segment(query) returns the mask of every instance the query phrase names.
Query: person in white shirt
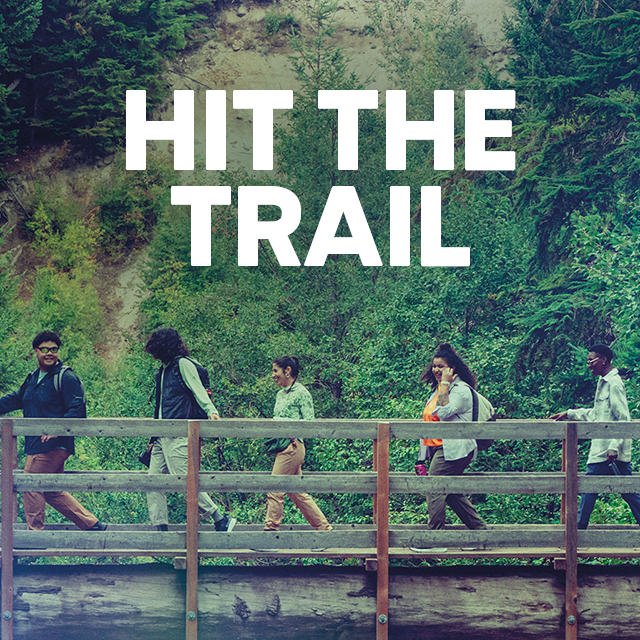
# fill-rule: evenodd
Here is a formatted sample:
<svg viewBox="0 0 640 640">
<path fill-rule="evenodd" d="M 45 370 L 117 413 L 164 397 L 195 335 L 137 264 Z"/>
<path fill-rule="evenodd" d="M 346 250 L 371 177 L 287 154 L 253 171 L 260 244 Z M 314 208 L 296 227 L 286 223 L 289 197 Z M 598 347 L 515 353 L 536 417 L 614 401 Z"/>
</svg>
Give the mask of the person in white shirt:
<svg viewBox="0 0 640 640">
<path fill-rule="evenodd" d="M 589 349 L 587 365 L 593 376 L 599 376 L 593 408 L 572 409 L 553 414 L 549 419 L 598 422 L 621 421 L 631 421 L 624 383 L 617 370 L 611 365 L 615 353 L 606 345 L 596 344 Z M 632 475 L 631 462 L 632 439 L 592 439 L 590 447 L 586 475 Z M 578 512 L 578 529 L 586 529 L 597 498 L 597 494 L 581 494 Z M 636 522 L 640 523 L 640 495 L 636 493 L 626 493 L 621 496 L 629 505 Z"/>
</svg>

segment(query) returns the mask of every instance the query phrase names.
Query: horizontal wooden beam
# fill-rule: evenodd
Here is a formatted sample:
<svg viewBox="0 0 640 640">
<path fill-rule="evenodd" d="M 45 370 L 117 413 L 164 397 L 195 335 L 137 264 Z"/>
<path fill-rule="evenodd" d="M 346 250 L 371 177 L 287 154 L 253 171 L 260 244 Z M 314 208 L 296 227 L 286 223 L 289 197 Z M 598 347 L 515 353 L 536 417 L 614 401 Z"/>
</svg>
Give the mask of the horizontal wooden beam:
<svg viewBox="0 0 640 640">
<path fill-rule="evenodd" d="M 186 476 L 165 474 L 159 475 L 151 475 L 144 473 L 133 473 L 113 474 L 96 472 L 82 473 L 77 473 L 51 474 L 15 474 L 14 479 L 14 490 L 18 492 L 29 491 L 43 491 L 100 492 L 139 492 L 152 491 L 173 492 L 186 493 Z"/>
<path fill-rule="evenodd" d="M 373 494 L 376 488 L 376 474 L 363 472 L 350 474 L 342 473 L 311 474 L 302 476 L 273 476 L 267 472 L 200 472 L 200 490 L 212 492 L 232 492 L 261 493 L 272 492 L 295 493 L 350 493 Z M 76 472 L 60 474 L 27 474 L 19 473 L 14 475 L 14 487 L 16 491 L 87 491 L 91 492 L 106 491 L 135 492 L 151 491 L 182 492 L 186 491 L 186 476 L 164 474 L 152 475 L 145 473 L 107 473 L 95 472 L 85 473 Z"/>
<path fill-rule="evenodd" d="M 55 418 L 15 418 L 14 423 L 14 433 L 19 436 L 38 435 L 116 437 L 148 437 L 157 436 L 168 437 L 187 436 L 187 420 L 155 420 L 147 418 L 89 418 L 85 419 Z"/>
<path fill-rule="evenodd" d="M 404 531 L 390 530 L 390 547 L 399 547 L 425 549 L 432 548 L 446 548 L 451 547 L 477 549 L 508 547 L 564 547 L 564 532 L 560 529 L 543 529 L 539 531 L 530 530 L 524 531 L 516 528 L 495 530 L 490 527 L 486 530 L 440 530 Z"/>
<path fill-rule="evenodd" d="M 206 438 L 233 438 L 290 437 L 329 439 L 359 439 L 370 440 L 376 437 L 377 420 L 340 420 L 292 421 L 282 422 L 260 419 L 237 419 L 223 418 L 216 421 L 201 421 L 201 437 Z M 187 436 L 187 420 L 155 420 L 147 418 L 100 418 L 74 419 L 14 418 L 14 435 L 61 435 L 109 437 Z M 427 423 L 417 420 L 403 420 L 390 422 L 391 438 L 417 440 L 423 437 L 511 439 L 562 439 L 564 435 L 564 423 L 546 420 L 502 420 L 484 423 Z M 640 421 L 607 423 L 578 423 L 578 437 L 583 438 L 633 438 L 637 436 L 640 425 Z"/>
<path fill-rule="evenodd" d="M 17 556 L 20 549 L 46 549 L 50 548 L 83 550 L 116 549 L 136 549 L 173 550 L 186 548 L 186 532 L 171 531 L 167 532 L 150 531 L 132 532 L 109 530 L 102 532 L 86 532 L 78 530 L 47 530 L 33 531 L 15 530 L 15 547 Z M 295 531 L 267 532 L 261 531 L 205 532 L 199 534 L 198 544 L 200 550 L 263 549 L 315 549 L 331 547 L 370 548 L 375 546 L 376 533 L 373 527 L 369 530 L 351 531 L 342 530 L 328 531 Z"/>
<path fill-rule="evenodd" d="M 202 471 L 200 475 L 200 486 L 203 491 L 224 493 L 229 492 L 258 493 L 274 492 L 295 493 L 348 493 L 373 494 L 376 490 L 376 474 L 371 472 L 312 472 L 299 476 L 273 476 L 268 472 L 222 472 Z M 481 473 L 458 476 L 418 476 L 408 473 L 390 473 L 390 493 L 426 494 L 431 493 L 496 494 L 560 494 L 564 492 L 564 475 L 558 472 L 553 473 L 485 474 Z M 153 491 L 182 492 L 186 491 L 186 476 L 172 475 L 150 475 L 146 472 L 103 471 L 69 472 L 62 474 L 25 474 L 19 471 L 14 474 L 14 489 L 19 492 L 24 491 L 137 492 Z M 579 491 L 595 493 L 617 493 L 640 492 L 640 474 L 632 476 L 580 476 Z"/>
<path fill-rule="evenodd" d="M 578 481 L 578 491 L 581 493 L 612 493 L 616 494 L 627 493 L 640 493 L 640 474 L 636 474 L 632 476 L 579 476 Z"/>
<path fill-rule="evenodd" d="M 289 437 L 337 439 L 373 439 L 377 432 L 377 421 L 369 420 L 352 420 L 289 421 L 285 423 L 272 420 L 258 419 L 233 419 L 225 418 L 215 421 L 201 421 L 201 438 L 242 438 Z M 147 418 L 90 418 L 86 419 L 40 418 L 15 418 L 14 423 L 15 436 L 40 435 L 111 437 L 144 437 L 159 436 L 174 437 L 187 435 L 187 420 L 155 420 Z"/>
<path fill-rule="evenodd" d="M 433 531 L 426 529 L 390 529 L 390 547 L 408 549 L 433 549 L 452 548 L 479 551 L 487 549 L 557 547 L 564 547 L 564 533 L 560 527 L 543 527 L 524 529 L 514 527 L 491 527 L 487 530 L 449 529 Z M 230 533 L 207 530 L 199 534 L 199 550 L 204 552 L 216 550 L 259 549 L 273 550 L 286 549 L 318 549 L 337 548 L 366 549 L 375 547 L 376 532 L 372 524 L 368 529 L 364 528 L 356 530 L 338 529 L 329 532 L 305 530 L 271 532 L 236 530 Z M 173 550 L 185 548 L 185 531 L 128 531 L 111 528 L 104 532 L 85 532 L 78 530 L 57 530 L 31 531 L 15 529 L 16 555 L 20 549 L 56 549 L 94 550 L 104 549 Z M 613 532 L 608 530 L 580 531 L 578 539 L 579 548 L 640 548 L 640 530 L 629 529 Z"/>
<path fill-rule="evenodd" d="M 390 474 L 390 493 L 448 493 L 477 494 L 531 494 L 535 493 L 550 494 L 560 494 L 564 492 L 564 474 L 558 473 L 531 473 L 509 474 L 505 473 L 487 474 L 481 473 L 473 474 L 469 473 L 461 476 L 417 476 L 413 474 Z"/>
<path fill-rule="evenodd" d="M 599 547 L 604 549 L 611 548 L 626 547 L 640 549 L 640 528 L 636 526 L 632 529 L 623 531 L 617 531 L 612 535 L 611 531 L 602 530 L 598 530 L 590 528 L 586 530 L 578 532 L 578 548 L 595 548 Z"/>
</svg>

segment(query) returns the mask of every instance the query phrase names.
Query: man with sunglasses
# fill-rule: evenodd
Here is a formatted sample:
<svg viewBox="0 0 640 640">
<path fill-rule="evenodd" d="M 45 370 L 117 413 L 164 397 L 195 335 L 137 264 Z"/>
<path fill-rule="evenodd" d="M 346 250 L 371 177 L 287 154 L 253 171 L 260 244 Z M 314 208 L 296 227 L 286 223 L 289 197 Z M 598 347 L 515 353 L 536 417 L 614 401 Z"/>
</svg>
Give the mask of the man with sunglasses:
<svg viewBox="0 0 640 640">
<path fill-rule="evenodd" d="M 21 409 L 25 418 L 86 418 L 86 407 L 83 386 L 77 375 L 59 360 L 59 349 L 62 341 L 56 332 L 44 331 L 36 336 L 32 343 L 39 368 L 29 374 L 19 390 L 0 398 L 0 415 Z M 67 492 L 51 491 L 47 492 L 23 492 L 24 511 L 29 530 L 44 530 L 45 502 L 83 530 L 104 531 L 107 527 Z M 69 436 L 25 436 L 25 473 L 63 473 L 65 460 L 74 453 L 74 438 Z"/>
<path fill-rule="evenodd" d="M 615 353 L 606 345 L 596 344 L 589 349 L 587 365 L 593 376 L 598 376 L 598 380 L 593 408 L 572 409 L 554 414 L 549 419 L 599 422 L 620 421 L 631 421 L 624 383 L 618 372 L 611 363 Z M 631 463 L 632 439 L 592 439 L 587 465 L 586 475 L 631 475 Z M 578 529 L 586 529 L 597 498 L 597 494 L 581 494 L 578 510 Z M 626 493 L 621 496 L 628 503 L 636 522 L 640 523 L 640 493 Z"/>
</svg>

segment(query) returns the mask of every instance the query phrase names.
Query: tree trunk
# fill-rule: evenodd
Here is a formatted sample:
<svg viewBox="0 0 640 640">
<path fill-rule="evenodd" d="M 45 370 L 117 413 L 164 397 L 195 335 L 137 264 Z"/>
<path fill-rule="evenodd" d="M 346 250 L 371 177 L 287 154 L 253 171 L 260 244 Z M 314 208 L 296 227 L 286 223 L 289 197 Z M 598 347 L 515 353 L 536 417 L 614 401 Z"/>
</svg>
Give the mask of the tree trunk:
<svg viewBox="0 0 640 640">
<path fill-rule="evenodd" d="M 375 595 L 376 575 L 358 567 L 324 567 L 319 565 L 275 567 L 199 567 L 199 636 L 205 639 L 228 638 L 247 640 L 371 640 L 375 635 Z M 163 563 L 123 566 L 47 565 L 17 565 L 14 590 L 14 636 L 16 640 L 158 640 L 182 640 L 185 636 L 185 573 Z M 389 639 L 485 640 L 563 640 L 564 574 L 545 567 L 452 566 L 448 567 L 391 568 L 389 590 Z M 598 567 L 583 565 L 580 572 L 578 600 L 578 633 L 581 640 L 633 639 L 640 637 L 639 587 L 640 583 L 637 567 Z"/>
</svg>

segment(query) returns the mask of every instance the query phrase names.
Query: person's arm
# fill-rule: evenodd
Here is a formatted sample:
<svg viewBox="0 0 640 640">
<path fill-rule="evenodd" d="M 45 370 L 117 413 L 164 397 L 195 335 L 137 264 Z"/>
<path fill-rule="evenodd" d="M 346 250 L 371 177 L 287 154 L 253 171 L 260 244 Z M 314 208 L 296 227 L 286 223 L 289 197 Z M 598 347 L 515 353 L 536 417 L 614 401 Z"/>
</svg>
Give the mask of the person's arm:
<svg viewBox="0 0 640 640">
<path fill-rule="evenodd" d="M 609 398 L 610 408 L 613 419 L 617 421 L 631 421 L 624 384 L 611 384 Z M 623 439 L 613 439 L 609 442 L 607 454 L 607 460 L 611 462 L 617 459 L 618 454 L 622 447 L 623 443 Z"/>
<path fill-rule="evenodd" d="M 592 416 L 596 410 L 592 407 L 593 408 L 589 408 L 571 409 L 566 411 L 566 420 L 583 421 L 592 421 Z"/>
<path fill-rule="evenodd" d="M 300 394 L 300 412 L 303 420 L 315 420 L 315 415 L 312 397 L 309 392 L 305 390 L 306 392 Z"/>
<path fill-rule="evenodd" d="M 193 393 L 196 400 L 201 408 L 206 412 L 210 419 L 219 419 L 219 413 L 213 404 L 202 384 L 196 367 L 191 361 L 186 358 L 180 358 L 179 363 L 180 373 L 185 384 Z"/>
<path fill-rule="evenodd" d="M 30 373 L 25 379 L 18 391 L 8 394 L 0 399 L 0 415 L 3 415 L 12 411 L 20 409 L 23 409 L 23 400 L 31 375 Z"/>
<path fill-rule="evenodd" d="M 16 391 L 6 395 L 0 399 L 0 415 L 6 414 L 18 409 L 22 409 L 22 396 L 21 394 L 22 388 L 18 391 Z"/>
<path fill-rule="evenodd" d="M 441 386 L 436 407 L 433 412 L 441 421 L 445 421 L 449 420 L 456 415 L 460 416 L 472 411 L 473 405 L 472 393 L 470 388 L 463 384 L 457 384 L 451 388 L 447 388 L 446 404 L 441 399 L 442 390 L 443 386 Z"/>
<path fill-rule="evenodd" d="M 67 369 L 63 373 L 60 381 L 65 411 L 62 417 L 67 418 L 86 418 L 86 410 L 84 394 L 80 380 L 76 374 L 72 371 Z"/>
<path fill-rule="evenodd" d="M 611 384 L 609 400 L 611 410 L 614 420 L 619 421 L 630 421 L 631 419 L 625 389 L 623 384 Z"/>
</svg>

